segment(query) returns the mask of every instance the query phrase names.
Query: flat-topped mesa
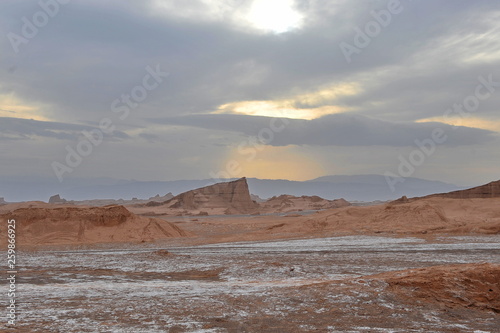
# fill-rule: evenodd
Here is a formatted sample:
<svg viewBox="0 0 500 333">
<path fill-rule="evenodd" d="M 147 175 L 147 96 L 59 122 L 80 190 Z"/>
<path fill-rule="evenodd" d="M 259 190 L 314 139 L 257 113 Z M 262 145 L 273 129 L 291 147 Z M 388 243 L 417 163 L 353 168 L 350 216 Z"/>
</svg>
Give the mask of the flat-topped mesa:
<svg viewBox="0 0 500 333">
<path fill-rule="evenodd" d="M 491 198 L 500 197 L 500 180 L 494 181 L 485 185 L 480 186 L 464 190 L 455 191 L 447 193 L 443 193 L 435 194 L 424 197 L 425 198 L 437 197 L 459 199 L 485 198 Z"/>
<path fill-rule="evenodd" d="M 178 195 L 165 203 L 167 207 L 175 209 L 182 209 L 192 211 L 198 210 L 209 211 L 212 213 L 233 214 L 245 214 L 254 212 L 258 207 L 257 203 L 253 201 L 250 195 L 246 178 L 244 177 L 235 181 L 220 183 L 189 191 Z"/>
</svg>

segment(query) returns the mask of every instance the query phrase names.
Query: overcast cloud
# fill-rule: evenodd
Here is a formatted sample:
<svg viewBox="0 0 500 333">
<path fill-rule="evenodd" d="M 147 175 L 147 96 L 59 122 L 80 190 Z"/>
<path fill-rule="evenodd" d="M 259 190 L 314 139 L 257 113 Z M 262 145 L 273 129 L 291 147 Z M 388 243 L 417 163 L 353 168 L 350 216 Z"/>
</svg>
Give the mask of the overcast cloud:
<svg viewBox="0 0 500 333">
<path fill-rule="evenodd" d="M 155 123 L 161 122 L 167 124 L 190 126 L 208 129 L 234 131 L 250 136 L 260 137 L 259 142 L 275 146 L 302 145 L 333 146 L 376 146 L 401 147 L 414 145 L 416 140 L 421 141 L 431 137 L 434 129 L 441 129 L 448 138 L 441 144 L 449 146 L 456 146 L 482 144 L 493 141 L 498 138 L 495 132 L 480 129 L 465 127 L 455 127 L 441 123 L 392 122 L 370 118 L 365 116 L 345 114 L 330 115 L 311 120 L 287 119 L 240 115 L 216 115 L 198 115 L 159 119 L 154 119 Z M 272 135 L 272 128 L 277 128 Z M 261 131 L 267 127 L 268 131 Z"/>
<path fill-rule="evenodd" d="M 3 0 L 0 5 L 0 152 L 5 162 L 0 170 L 0 177 L 40 176 L 58 181 L 52 166 L 54 161 L 65 163 L 67 145 L 76 149 L 83 131 L 99 130 L 102 119 L 107 119 L 116 127 L 81 165 L 64 176 L 90 178 L 108 176 L 144 180 L 199 179 L 224 166 L 227 161 L 238 157 L 238 146 L 260 133 L 275 118 L 289 118 L 283 131 L 276 132 L 239 176 L 255 176 L 256 161 L 265 159 L 269 166 L 289 158 L 290 165 L 308 161 L 309 171 L 286 177 L 296 179 L 340 173 L 381 173 L 397 168 L 399 155 L 406 156 L 417 148 L 414 141 L 429 139 L 436 128 L 443 130 L 447 137 L 438 150 L 416 169 L 414 176 L 469 185 L 498 179 L 500 116 L 500 3 L 485 0 L 471 1 L 440 0 L 434 1 L 401 1 L 386 27 L 347 61 L 339 45 L 343 42 L 355 46 L 356 28 L 362 29 L 374 19 L 371 13 L 387 9 L 393 1 L 311 0 L 275 1 L 285 7 L 277 9 L 258 0 L 201 0 L 93 1 L 73 0 L 64 5 L 52 0 L 41 0 L 47 4 L 59 3 L 57 10 L 33 37 L 23 37 L 23 25 L 42 10 L 38 1 Z M 166 73 L 144 99 L 126 102 L 123 98 L 155 82 L 148 67 Z M 469 100 L 489 76 L 493 83 L 480 89 L 482 97 L 472 111 L 447 111 Z M 26 39 L 13 47 L 12 34 Z M 463 163 L 451 174 L 449 163 L 458 164 Z"/>
</svg>

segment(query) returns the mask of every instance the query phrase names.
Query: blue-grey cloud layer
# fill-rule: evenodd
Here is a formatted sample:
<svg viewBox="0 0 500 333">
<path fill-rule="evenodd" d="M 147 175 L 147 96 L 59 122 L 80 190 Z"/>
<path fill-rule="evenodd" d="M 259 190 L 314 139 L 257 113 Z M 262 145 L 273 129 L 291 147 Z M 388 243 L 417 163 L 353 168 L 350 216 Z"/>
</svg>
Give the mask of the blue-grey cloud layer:
<svg viewBox="0 0 500 333">
<path fill-rule="evenodd" d="M 222 22 L 173 19 L 148 15 L 147 2 L 128 1 L 103 3 L 73 1 L 61 8 L 59 13 L 26 45 L 21 45 L 19 55 L 13 52 L 6 37 L 0 43 L 3 51 L 0 63 L 6 72 L 0 88 L 4 91 L 12 91 L 27 99 L 47 103 L 60 118 L 81 119 L 83 111 L 89 118 L 108 111 L 112 101 L 141 81 L 145 66 L 159 64 L 172 75 L 169 80 L 153 93 L 154 100 L 142 106 L 141 115 L 148 115 L 205 112 L 227 102 L 242 100 L 267 99 L 287 95 L 292 91 L 310 90 L 322 84 L 345 80 L 361 74 L 366 85 L 364 93 L 336 102 L 351 106 L 366 106 L 378 103 L 369 111 L 409 120 L 436 116 L 454 102 L 459 102 L 473 90 L 477 75 L 498 74 L 498 59 L 493 63 L 457 64 L 453 61 L 467 54 L 493 51 L 496 46 L 476 41 L 474 49 L 466 40 L 460 43 L 462 34 L 489 32 L 496 27 L 484 19 L 500 9 L 500 5 L 485 1 L 459 2 L 450 1 L 417 2 L 401 1 L 404 9 L 360 54 L 353 57 L 353 63 L 347 64 L 339 47 L 341 41 L 353 43 L 354 27 L 362 27 L 371 20 L 370 11 L 383 9 L 387 2 L 346 1 L 341 9 L 328 15 L 328 2 L 302 2 L 302 8 L 308 8 L 308 20 L 304 29 L 283 35 L 262 35 L 236 30 Z M 8 0 L 0 4 L 3 34 L 21 31 L 21 18 L 39 10 L 37 3 Z M 497 97 L 484 104 L 483 112 L 496 112 Z M 248 77 L 258 70 L 265 72 L 259 80 L 249 84 Z M 369 73 L 383 69 L 385 75 L 370 77 Z M 17 68 L 13 74 L 6 71 L 13 65 Z M 254 67 L 241 65 L 253 61 Z"/>
<path fill-rule="evenodd" d="M 438 143 L 450 146 L 470 145 L 487 143 L 497 139 L 497 133 L 490 131 L 473 128 L 453 126 L 435 122 L 431 123 L 393 122 L 375 119 L 364 116 L 345 114 L 338 114 L 325 116 L 312 120 L 284 119 L 254 116 L 212 114 L 214 115 L 197 115 L 150 120 L 155 123 L 188 126 L 217 130 L 224 130 L 237 132 L 250 136 L 260 137 L 263 143 L 275 146 L 300 145 L 339 146 L 385 146 L 394 147 L 415 146 L 415 140 L 422 141 L 433 137 L 433 132 L 437 129 L 446 136 L 446 140 Z"/>
<path fill-rule="evenodd" d="M 234 26 L 230 21 L 203 19 L 206 9 L 201 1 L 177 1 L 178 10 L 194 12 L 191 18 L 153 13 L 149 1 L 71 1 L 32 39 L 15 54 L 7 37 L 8 32 L 20 33 L 23 17 L 30 17 L 40 9 L 37 1 L 4 0 L 0 4 L 0 96 L 12 95 L 25 103 L 39 107 L 40 114 L 52 122 L 41 122 L 0 118 L 0 152 L 5 156 L 19 156 L 18 141 L 36 140 L 47 149 L 47 161 L 59 158 L 64 154 L 64 145 L 77 139 L 80 130 L 108 116 L 118 128 L 113 147 L 121 142 L 120 152 L 129 152 L 130 157 L 160 143 L 177 151 L 171 162 L 172 174 L 182 175 L 174 160 L 190 159 L 196 144 L 213 149 L 214 158 L 221 156 L 221 147 L 235 146 L 242 135 L 254 136 L 268 123 L 266 118 L 231 115 L 205 115 L 223 104 L 241 101 L 282 99 L 319 90 L 326 86 L 350 82 L 360 87 L 356 94 L 324 99 L 317 103 L 296 105 L 303 108 L 315 108 L 329 105 L 354 110 L 350 115 L 327 116 L 313 121 L 290 120 L 290 126 L 273 140 L 272 145 L 351 146 L 386 146 L 388 150 L 413 145 L 415 139 L 425 139 L 435 126 L 444 128 L 450 137 L 445 144 L 450 147 L 467 147 L 474 145 L 487 152 L 483 156 L 495 156 L 490 145 L 497 137 L 489 131 L 467 128 L 452 129 L 444 124 L 414 122 L 423 119 L 441 117 L 447 109 L 474 93 L 479 77 L 491 75 L 500 83 L 500 44 L 497 37 L 500 32 L 500 3 L 486 0 L 470 1 L 441 0 L 433 1 L 401 1 L 404 10 L 393 18 L 389 25 L 348 63 L 339 47 L 340 42 L 353 43 L 356 27 L 362 28 L 373 18 L 369 12 L 386 8 L 388 1 L 319 1 L 297 0 L 295 5 L 306 15 L 302 29 L 279 35 L 257 33 Z M 122 120 L 112 111 L 112 103 L 142 82 L 147 66 L 157 66 L 170 74 L 158 88 L 149 92 L 147 99 Z M 494 121 L 499 121 L 500 89 L 483 101 L 473 115 Z M 90 163 L 88 174 L 100 175 L 110 162 L 103 157 Z M 140 169 L 140 164 L 131 160 L 129 164 L 131 179 Z M 149 174 L 162 175 L 165 158 L 149 161 L 163 166 Z M 200 178 L 195 172 L 204 173 L 202 164 L 183 177 Z M 477 163 L 493 165 L 499 161 L 485 158 Z M 225 1 L 235 6 L 245 1 Z M 11 159 L 12 173 L 16 172 L 15 161 Z"/>
<path fill-rule="evenodd" d="M 62 140 L 76 140 L 82 136 L 83 131 L 90 132 L 98 130 L 108 139 L 122 139 L 129 138 L 127 134 L 121 131 L 115 131 L 112 133 L 104 133 L 97 127 L 75 124 L 45 121 L 40 121 L 29 119 L 25 119 L 4 117 L 0 117 L 0 140 L 24 140 L 40 138 L 50 138 Z"/>
</svg>

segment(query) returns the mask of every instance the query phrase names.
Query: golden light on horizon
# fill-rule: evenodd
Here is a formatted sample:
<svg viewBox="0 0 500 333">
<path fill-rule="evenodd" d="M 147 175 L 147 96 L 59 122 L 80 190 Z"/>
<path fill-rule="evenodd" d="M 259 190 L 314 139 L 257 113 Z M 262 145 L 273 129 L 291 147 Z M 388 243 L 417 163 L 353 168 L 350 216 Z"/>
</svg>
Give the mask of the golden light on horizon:
<svg viewBox="0 0 500 333">
<path fill-rule="evenodd" d="M 288 99 L 266 100 L 242 101 L 234 102 L 221 105 L 213 114 L 223 114 L 232 113 L 255 116 L 278 117 L 309 120 L 319 118 L 325 115 L 347 112 L 353 109 L 345 106 L 334 105 L 336 99 L 346 96 L 354 95 L 360 92 L 360 88 L 356 84 L 350 83 L 343 83 L 329 86 L 313 92 L 304 93 L 298 94 Z"/>
<path fill-rule="evenodd" d="M 5 95 L 0 95 L 0 117 L 10 117 L 26 119 L 31 119 L 41 121 L 48 121 L 49 119 L 41 115 L 40 114 L 39 107 L 28 105 L 18 98 L 13 94 L 7 94 Z"/>
<path fill-rule="evenodd" d="M 294 150 L 293 146 L 282 147 L 268 146 L 261 146 L 257 147 L 247 147 L 243 155 L 241 150 L 236 149 L 231 152 L 226 160 L 225 165 L 236 162 L 238 167 L 233 169 L 238 170 L 237 174 L 231 174 L 230 177 L 252 177 L 264 179 L 284 179 L 302 181 L 313 179 L 325 175 L 325 170 L 320 163 L 303 154 Z"/>
<path fill-rule="evenodd" d="M 472 117 L 462 118 L 458 117 L 446 119 L 442 117 L 435 117 L 431 118 L 423 119 L 416 121 L 418 123 L 435 122 L 439 122 L 450 125 L 455 126 L 461 126 L 481 129 L 493 131 L 500 132 L 500 121 L 484 119 L 477 117 Z"/>
<path fill-rule="evenodd" d="M 334 106 L 325 106 L 317 108 L 306 109 L 296 108 L 272 101 L 244 101 L 242 102 L 229 103 L 220 106 L 219 110 L 216 111 L 215 114 L 228 113 L 232 113 L 255 116 L 278 117 L 294 119 L 300 119 L 311 120 L 328 114 L 341 113 L 345 111 L 344 109 Z"/>
<path fill-rule="evenodd" d="M 298 94 L 298 95 L 292 98 L 292 99 L 295 104 L 306 105 L 310 107 L 316 107 L 331 103 L 338 99 L 348 96 L 352 96 L 361 93 L 361 88 L 359 84 L 351 82 L 346 82 L 348 83 L 344 83 L 329 85 L 324 87 L 316 91 Z"/>
</svg>

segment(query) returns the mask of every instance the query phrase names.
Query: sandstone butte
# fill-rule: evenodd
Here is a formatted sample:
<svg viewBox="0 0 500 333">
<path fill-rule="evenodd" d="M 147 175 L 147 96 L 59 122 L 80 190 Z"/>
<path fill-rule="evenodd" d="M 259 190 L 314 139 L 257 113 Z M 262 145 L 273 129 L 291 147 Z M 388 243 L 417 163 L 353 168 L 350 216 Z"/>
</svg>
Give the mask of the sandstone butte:
<svg viewBox="0 0 500 333">
<path fill-rule="evenodd" d="M 216 184 L 200 188 L 182 193 L 167 201 L 163 205 L 167 208 L 186 211 L 202 211 L 211 214 L 249 214 L 255 212 L 258 207 L 257 203 L 253 201 L 250 195 L 246 178 L 244 177 L 234 181 Z"/>
<path fill-rule="evenodd" d="M 315 196 L 307 196 L 297 197 L 289 195 L 283 195 L 272 198 L 266 201 L 256 202 L 250 193 L 247 181 L 245 177 L 234 181 L 219 183 L 185 192 L 163 203 L 151 202 L 144 205 L 135 205 L 129 208 L 138 213 L 154 215 L 155 214 L 182 215 L 216 215 L 255 214 L 282 213 L 306 210 L 318 210 L 335 208 L 348 206 L 351 204 L 343 199 L 333 200 L 328 200 Z M 147 210 L 148 207 L 156 207 L 152 210 Z"/>
<path fill-rule="evenodd" d="M 0 211 L 0 219 L 16 219 L 16 243 L 23 245 L 52 244 L 73 244 L 117 242 L 142 242 L 168 238 L 189 236 L 186 232 L 173 224 L 159 219 L 138 216 L 128 211 L 125 207 L 116 205 L 101 207 L 88 207 L 47 204 L 40 202 L 30 202 L 26 203 L 4 205 Z M 2 223 L 0 227 L 0 232 L 5 235 L 7 223 Z M 0 241 L 5 244 L 6 238 Z"/>
</svg>

